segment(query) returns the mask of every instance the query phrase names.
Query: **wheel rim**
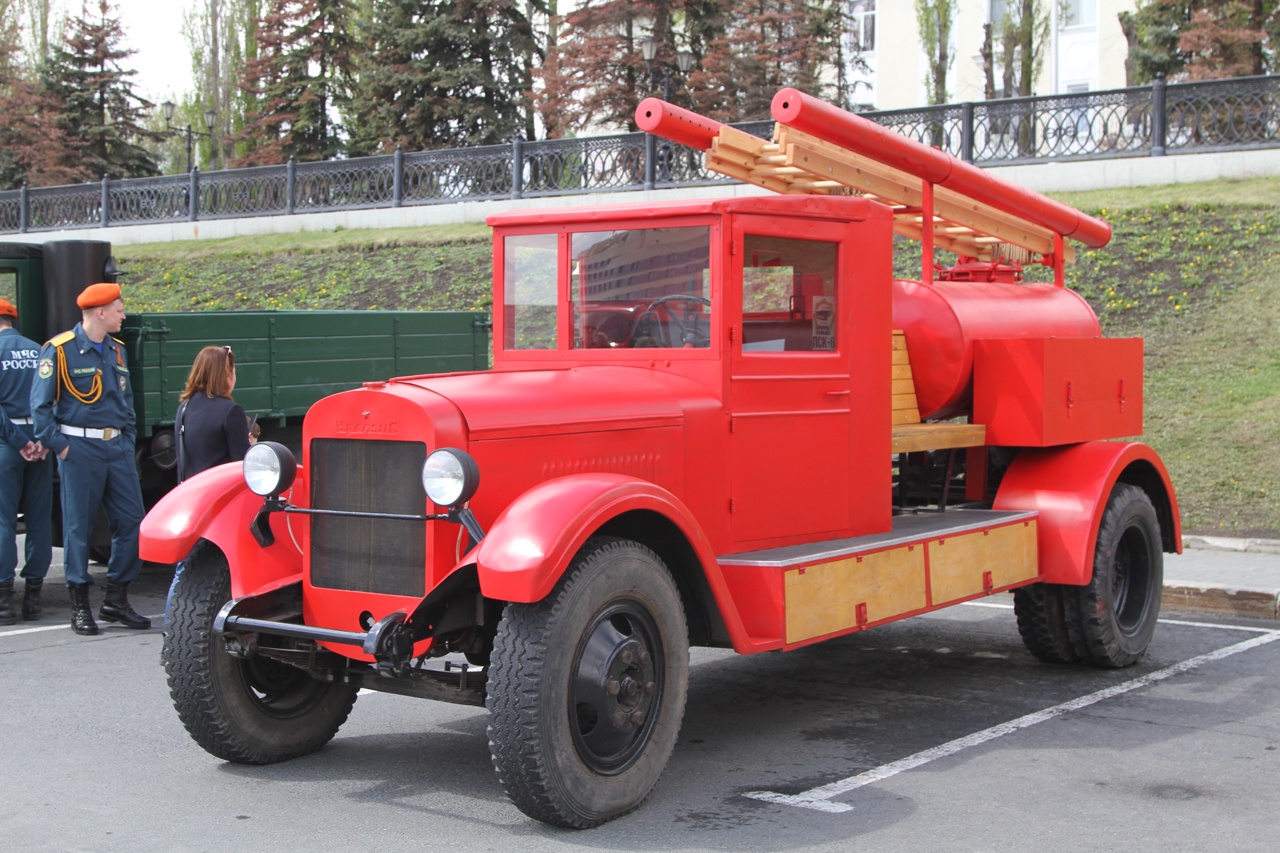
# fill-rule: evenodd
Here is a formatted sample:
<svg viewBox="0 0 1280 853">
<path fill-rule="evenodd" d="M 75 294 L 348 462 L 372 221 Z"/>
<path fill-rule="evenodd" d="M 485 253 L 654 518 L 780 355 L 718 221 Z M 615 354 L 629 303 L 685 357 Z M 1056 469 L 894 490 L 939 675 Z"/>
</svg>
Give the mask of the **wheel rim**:
<svg viewBox="0 0 1280 853">
<path fill-rule="evenodd" d="M 305 714 L 323 698 L 328 684 L 316 680 L 297 668 L 258 656 L 247 660 L 234 662 L 245 693 L 261 712 L 279 719 L 287 719 Z"/>
<path fill-rule="evenodd" d="M 574 744 L 580 758 L 595 772 L 609 776 L 624 771 L 642 754 L 654 727 L 663 692 L 664 660 L 656 624 L 645 609 L 634 602 L 616 602 L 600 612 L 585 631 L 574 657 L 569 713 Z"/>
<path fill-rule="evenodd" d="M 1150 597 L 1152 573 L 1152 559 L 1149 539 L 1142 528 L 1134 525 L 1127 528 L 1119 541 L 1114 558 L 1112 588 L 1112 599 L 1118 625 L 1127 637 L 1136 633 L 1145 621 L 1145 614 L 1150 604 Z"/>
</svg>

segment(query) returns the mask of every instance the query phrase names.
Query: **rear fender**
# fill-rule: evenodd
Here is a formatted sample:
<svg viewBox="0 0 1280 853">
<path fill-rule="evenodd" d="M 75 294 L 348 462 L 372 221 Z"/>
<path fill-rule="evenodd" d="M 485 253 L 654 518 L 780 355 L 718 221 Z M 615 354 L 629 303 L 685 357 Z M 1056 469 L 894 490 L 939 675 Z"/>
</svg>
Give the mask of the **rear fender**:
<svg viewBox="0 0 1280 853">
<path fill-rule="evenodd" d="M 660 514 L 673 522 L 690 544 L 719 604 L 729 600 L 716 560 L 700 526 L 684 504 L 671 493 L 651 483 L 624 475 L 600 473 L 566 476 L 539 484 L 516 499 L 501 513 L 475 553 L 481 589 L 486 597 L 529 604 L 547 596 L 574 556 L 589 537 L 610 520 L 630 511 L 645 510 Z"/>
<path fill-rule="evenodd" d="M 1039 513 L 1038 548 L 1041 579 L 1047 582 L 1081 586 L 1091 581 L 1097 533 L 1109 496 L 1118 481 L 1143 488 L 1156 509 L 1161 528 L 1163 551 L 1182 553 L 1180 518 L 1173 486 L 1159 456 L 1147 445 L 1135 442 L 1094 441 L 1070 446 L 1020 451 L 1003 477 L 993 507 L 998 510 L 1034 510 Z"/>
<path fill-rule="evenodd" d="M 260 547 L 250 532 L 250 525 L 263 503 L 263 498 L 251 492 L 244 483 L 241 463 L 227 463 L 196 475 L 165 495 L 148 513 L 141 524 L 139 546 L 140 556 L 147 561 L 172 564 L 184 559 L 201 538 L 215 544 L 226 556 L 231 572 L 232 597 L 245 596 L 282 579 L 301 575 L 303 568 L 302 554 L 291 535 L 285 513 L 272 513 L 270 523 L 276 542 L 267 548 Z"/>
</svg>

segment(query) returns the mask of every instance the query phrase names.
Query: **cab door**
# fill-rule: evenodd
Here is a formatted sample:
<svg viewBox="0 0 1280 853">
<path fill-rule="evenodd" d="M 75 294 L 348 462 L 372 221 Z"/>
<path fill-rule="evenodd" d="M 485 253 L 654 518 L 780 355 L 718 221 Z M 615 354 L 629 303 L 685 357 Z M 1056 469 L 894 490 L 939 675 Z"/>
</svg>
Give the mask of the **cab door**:
<svg viewBox="0 0 1280 853">
<path fill-rule="evenodd" d="M 739 551 L 845 536 L 888 526 L 888 505 L 875 509 L 859 489 L 878 490 L 888 473 L 888 391 L 889 363 L 888 296 L 866 298 L 866 278 L 859 273 L 853 251 L 856 230 L 852 223 L 736 215 L 725 296 L 730 320 L 729 386 L 731 481 L 730 529 Z M 875 433 L 875 413 L 867 418 L 867 396 L 876 396 L 863 373 L 878 368 L 868 362 L 883 361 L 885 407 L 877 415 L 884 423 L 882 442 L 866 434 L 868 424 Z M 883 359 L 875 359 L 875 325 L 883 326 Z M 869 439 L 867 447 L 854 446 L 858 439 Z M 879 464 L 872 461 L 879 447 Z"/>
</svg>

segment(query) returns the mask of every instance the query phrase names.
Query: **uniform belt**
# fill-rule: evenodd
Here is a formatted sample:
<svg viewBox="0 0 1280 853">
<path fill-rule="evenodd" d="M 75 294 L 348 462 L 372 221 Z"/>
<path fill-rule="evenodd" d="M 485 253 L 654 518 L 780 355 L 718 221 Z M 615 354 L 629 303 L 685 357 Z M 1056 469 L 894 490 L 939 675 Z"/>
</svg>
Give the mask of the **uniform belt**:
<svg viewBox="0 0 1280 853">
<path fill-rule="evenodd" d="M 30 425 L 33 423 L 32 418 L 28 417 L 23 418 L 11 418 L 9 419 L 11 423 L 21 425 Z"/>
<path fill-rule="evenodd" d="M 122 434 L 123 429 L 110 427 L 104 428 L 92 428 L 63 425 L 59 425 L 60 432 L 67 435 L 106 440 L 109 440 Z"/>
</svg>

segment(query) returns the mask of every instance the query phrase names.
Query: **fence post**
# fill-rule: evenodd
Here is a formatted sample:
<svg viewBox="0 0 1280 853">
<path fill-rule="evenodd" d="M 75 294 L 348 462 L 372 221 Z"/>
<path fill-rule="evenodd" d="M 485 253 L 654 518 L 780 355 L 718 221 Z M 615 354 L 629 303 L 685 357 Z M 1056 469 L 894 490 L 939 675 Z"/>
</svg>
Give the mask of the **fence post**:
<svg viewBox="0 0 1280 853">
<path fill-rule="evenodd" d="M 395 149 L 393 155 L 393 169 L 392 204 L 393 208 L 401 207 L 403 196 L 403 155 L 402 146 L 398 144 Z"/>
<path fill-rule="evenodd" d="M 523 139 L 517 135 L 512 138 L 512 182 L 511 199 L 521 199 L 523 195 Z"/>
<path fill-rule="evenodd" d="M 961 106 L 961 131 L 960 154 L 963 161 L 972 163 L 974 158 L 974 142 L 975 138 L 974 129 L 975 105 L 971 102 L 963 102 Z"/>
<path fill-rule="evenodd" d="M 286 213 L 291 214 L 295 213 L 296 167 L 295 158 L 291 156 L 288 160 L 286 166 Z"/>
<path fill-rule="evenodd" d="M 27 182 L 23 181 L 20 190 L 19 223 L 19 229 L 20 233 L 27 233 L 29 226 L 29 195 Z"/>
<path fill-rule="evenodd" d="M 104 172 L 101 182 L 100 205 L 100 226 L 104 228 L 108 227 L 109 223 L 109 180 L 108 175 Z"/>
<path fill-rule="evenodd" d="M 656 138 L 653 134 L 646 132 L 645 137 L 644 170 L 644 190 L 652 190 L 655 186 L 655 173 L 657 150 Z"/>
<path fill-rule="evenodd" d="M 189 175 L 189 221 L 197 221 L 199 217 L 199 170 L 198 165 L 194 165 Z"/>
<path fill-rule="evenodd" d="M 1164 73 L 1158 72 L 1152 87 L 1152 133 L 1151 156 L 1164 156 L 1166 152 L 1167 126 L 1167 113 L 1166 108 L 1167 86 Z"/>
</svg>

